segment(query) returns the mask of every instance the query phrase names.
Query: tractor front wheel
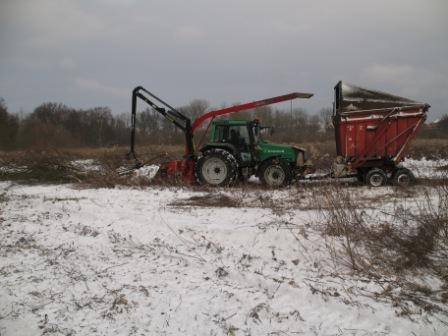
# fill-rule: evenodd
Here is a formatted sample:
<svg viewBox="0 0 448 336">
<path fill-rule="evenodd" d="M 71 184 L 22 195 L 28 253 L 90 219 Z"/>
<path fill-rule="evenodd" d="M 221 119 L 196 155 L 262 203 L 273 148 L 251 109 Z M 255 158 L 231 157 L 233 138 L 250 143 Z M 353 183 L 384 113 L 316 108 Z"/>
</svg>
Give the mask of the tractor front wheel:
<svg viewBox="0 0 448 336">
<path fill-rule="evenodd" d="M 228 151 L 216 148 L 215 149 L 211 149 L 204 152 L 202 157 L 196 162 L 195 170 L 197 179 L 200 184 L 215 186 L 228 186 L 232 184 L 237 180 L 238 172 L 238 166 L 235 157 Z"/>
<path fill-rule="evenodd" d="M 271 160 L 266 162 L 261 165 L 260 170 L 259 176 L 263 184 L 268 187 L 272 188 L 276 188 L 287 185 L 291 182 L 291 171 L 287 164 L 281 161 L 277 160 Z"/>
</svg>

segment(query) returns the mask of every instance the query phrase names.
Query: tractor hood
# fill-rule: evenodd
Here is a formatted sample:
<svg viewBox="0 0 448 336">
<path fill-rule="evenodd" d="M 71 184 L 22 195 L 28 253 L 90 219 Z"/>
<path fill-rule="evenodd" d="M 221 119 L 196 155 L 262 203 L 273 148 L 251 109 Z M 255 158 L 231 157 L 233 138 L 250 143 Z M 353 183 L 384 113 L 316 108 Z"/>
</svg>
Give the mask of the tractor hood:
<svg viewBox="0 0 448 336">
<path fill-rule="evenodd" d="M 257 156 L 259 161 L 263 161 L 267 159 L 276 157 L 285 160 L 289 162 L 295 162 L 297 156 L 296 151 L 292 146 L 286 145 L 277 144 L 262 140 L 258 145 Z"/>
<path fill-rule="evenodd" d="M 277 144 L 265 141 L 264 141 L 259 144 L 265 152 L 270 154 L 277 155 L 289 153 L 294 150 L 292 146 L 287 145 Z"/>
</svg>

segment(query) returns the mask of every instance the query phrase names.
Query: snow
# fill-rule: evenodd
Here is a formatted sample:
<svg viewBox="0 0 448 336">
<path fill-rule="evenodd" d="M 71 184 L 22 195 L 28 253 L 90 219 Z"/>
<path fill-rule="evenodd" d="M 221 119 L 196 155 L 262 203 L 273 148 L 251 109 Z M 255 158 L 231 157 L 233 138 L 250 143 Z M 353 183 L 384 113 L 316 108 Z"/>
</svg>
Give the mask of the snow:
<svg viewBox="0 0 448 336">
<path fill-rule="evenodd" d="M 3 174 L 14 174 L 26 172 L 28 169 L 28 167 L 26 166 L 8 165 L 3 165 L 5 166 L 0 166 L 0 175 Z"/>
<path fill-rule="evenodd" d="M 402 165 L 407 168 L 411 170 L 417 178 L 427 178 L 431 179 L 438 178 L 448 178 L 448 159 L 430 160 L 423 158 L 418 160 L 409 158 L 407 158 L 403 161 Z"/>
<path fill-rule="evenodd" d="M 102 170 L 102 166 L 94 160 L 92 159 L 78 159 L 80 160 L 75 160 L 71 161 L 72 166 L 77 169 L 88 172 L 91 171 L 98 172 Z"/>
<path fill-rule="evenodd" d="M 135 170 L 133 174 L 136 177 L 141 177 L 149 179 L 151 179 L 155 177 L 159 169 L 159 166 L 157 165 L 147 165 Z"/>
<path fill-rule="evenodd" d="M 31 186 L 0 182 L 0 192 L 7 200 L 0 208 L 1 247 L 0 252 L 0 335 L 35 335 L 40 334 L 75 335 L 408 335 L 447 335 L 448 329 L 441 316 L 431 316 L 424 312 L 412 319 L 399 315 L 393 304 L 373 299 L 374 293 L 383 289 L 370 279 L 354 275 L 334 265 L 325 240 L 319 232 L 319 219 L 313 207 L 311 194 L 319 190 L 286 189 L 277 191 L 233 189 L 210 192 L 185 188 L 109 189 L 79 189 L 74 185 L 40 185 Z M 212 195 L 225 195 L 241 202 L 240 207 L 188 205 L 181 204 L 193 198 L 208 198 Z M 389 187 L 374 189 L 360 187 L 349 189 L 354 195 L 385 198 L 395 192 Z M 284 207 L 284 211 L 275 211 L 262 201 L 268 197 Z M 421 281 L 430 286 L 438 286 L 434 279 L 422 277 Z M 380 203 L 378 207 L 379 213 L 390 205 Z"/>
</svg>

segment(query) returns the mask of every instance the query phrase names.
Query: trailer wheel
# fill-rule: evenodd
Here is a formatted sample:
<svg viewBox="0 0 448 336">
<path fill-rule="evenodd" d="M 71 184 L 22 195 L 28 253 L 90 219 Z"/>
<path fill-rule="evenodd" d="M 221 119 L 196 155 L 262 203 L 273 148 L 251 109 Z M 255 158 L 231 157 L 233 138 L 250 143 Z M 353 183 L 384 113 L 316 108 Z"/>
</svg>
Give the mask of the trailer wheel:
<svg viewBox="0 0 448 336">
<path fill-rule="evenodd" d="M 217 148 L 213 148 L 204 152 L 202 157 L 196 162 L 195 171 L 197 179 L 200 184 L 216 186 L 228 186 L 232 184 L 236 181 L 238 174 L 238 166 L 235 157 L 229 152 L 225 150 Z"/>
<path fill-rule="evenodd" d="M 414 183 L 415 181 L 415 177 L 414 175 L 409 169 L 405 168 L 398 168 L 394 173 L 392 178 L 393 184 L 399 186 L 403 186 L 405 187 L 410 185 Z"/>
<path fill-rule="evenodd" d="M 387 177 L 385 173 L 382 169 L 376 168 L 374 168 L 367 172 L 367 173 L 365 177 L 365 181 L 367 185 L 374 187 L 379 187 L 385 185 L 387 181 Z"/>
<path fill-rule="evenodd" d="M 272 188 L 276 188 L 288 185 L 291 181 L 291 171 L 287 164 L 279 160 L 269 160 L 261 165 L 259 172 L 260 179 L 263 184 L 268 187 Z"/>
</svg>

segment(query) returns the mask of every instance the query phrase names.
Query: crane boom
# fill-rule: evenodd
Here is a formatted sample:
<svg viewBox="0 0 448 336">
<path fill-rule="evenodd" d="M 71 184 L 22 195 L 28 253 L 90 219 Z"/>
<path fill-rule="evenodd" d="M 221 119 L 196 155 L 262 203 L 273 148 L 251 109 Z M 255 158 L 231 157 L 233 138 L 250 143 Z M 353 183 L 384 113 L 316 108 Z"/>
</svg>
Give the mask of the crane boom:
<svg viewBox="0 0 448 336">
<path fill-rule="evenodd" d="M 217 110 L 211 111 L 201 116 L 194 120 L 192 124 L 192 134 L 199 127 L 201 126 L 203 122 L 211 118 L 227 114 L 234 113 L 246 110 L 264 106 L 273 104 L 298 98 L 309 98 L 314 95 L 310 93 L 303 93 L 295 92 L 288 94 L 274 97 L 243 104 L 233 106 Z"/>
</svg>

